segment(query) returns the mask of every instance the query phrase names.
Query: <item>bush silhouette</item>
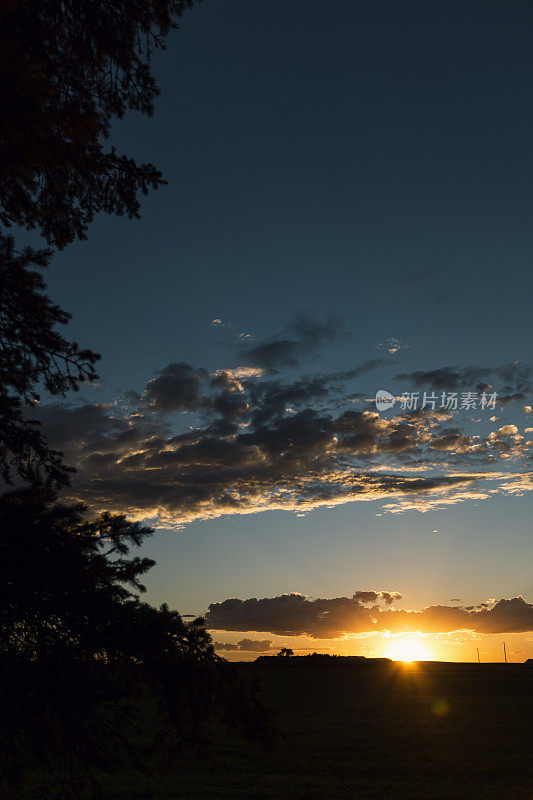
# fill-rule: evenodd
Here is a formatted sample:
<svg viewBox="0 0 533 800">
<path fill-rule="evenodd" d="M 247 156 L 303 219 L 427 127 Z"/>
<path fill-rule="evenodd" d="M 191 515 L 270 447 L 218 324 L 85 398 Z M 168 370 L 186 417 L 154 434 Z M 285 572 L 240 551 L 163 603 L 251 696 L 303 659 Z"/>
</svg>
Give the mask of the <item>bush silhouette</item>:
<svg viewBox="0 0 533 800">
<path fill-rule="evenodd" d="M 185 742 L 199 742 L 206 734 L 206 722 L 215 715 L 237 732 L 269 748 L 275 733 L 270 717 L 259 703 L 253 687 L 227 662 L 216 655 L 201 618 L 186 624 L 177 612 L 164 605 L 157 609 L 139 600 L 143 587 L 139 579 L 154 563 L 149 559 L 130 555 L 130 547 L 139 545 L 152 530 L 119 516 L 104 515 L 87 522 L 80 506 L 58 504 L 50 491 L 34 490 L 8 494 L 0 498 L 0 703 L 0 771 L 3 792 L 14 791 L 21 770 L 31 764 L 46 771 L 63 798 L 93 783 L 96 768 L 118 768 L 126 758 L 142 759 L 143 754 L 131 734 L 138 699 L 147 695 L 154 700 L 157 742 L 152 752 L 168 763 Z"/>
</svg>

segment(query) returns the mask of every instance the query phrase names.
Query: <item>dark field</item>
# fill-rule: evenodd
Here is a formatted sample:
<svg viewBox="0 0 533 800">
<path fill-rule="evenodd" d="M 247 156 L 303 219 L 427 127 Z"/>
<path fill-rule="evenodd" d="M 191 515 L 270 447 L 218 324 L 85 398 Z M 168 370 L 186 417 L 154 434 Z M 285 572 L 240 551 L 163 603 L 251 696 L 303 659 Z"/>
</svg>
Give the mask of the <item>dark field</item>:
<svg viewBox="0 0 533 800">
<path fill-rule="evenodd" d="M 278 800 L 324 798 L 359 800 L 404 798 L 426 800 L 481 798 L 496 800 L 533 800 L 533 670 L 520 665 L 428 664 L 416 667 L 275 669 L 246 667 L 262 678 L 265 701 L 276 711 L 288 737 L 270 757 L 219 733 L 203 758 L 187 757 L 177 773 L 150 779 L 133 773 L 113 778 L 106 786 L 106 797 L 126 800 L 154 800 L 176 798 L 218 799 L 270 798 Z"/>
</svg>

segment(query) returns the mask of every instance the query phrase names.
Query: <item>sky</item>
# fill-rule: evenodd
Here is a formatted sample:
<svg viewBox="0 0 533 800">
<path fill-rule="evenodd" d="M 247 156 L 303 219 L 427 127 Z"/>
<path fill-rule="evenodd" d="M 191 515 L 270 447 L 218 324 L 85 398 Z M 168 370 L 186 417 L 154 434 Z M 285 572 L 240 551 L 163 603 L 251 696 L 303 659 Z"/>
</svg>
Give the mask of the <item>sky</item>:
<svg viewBox="0 0 533 800">
<path fill-rule="evenodd" d="M 169 184 L 143 199 L 140 221 L 100 216 L 92 225 L 88 239 L 57 254 L 47 277 L 51 296 L 73 314 L 69 335 L 102 355 L 99 384 L 39 409 L 45 432 L 78 470 L 71 493 L 95 510 L 112 509 L 152 523 L 157 530 L 143 550 L 158 562 L 146 579 L 149 602 L 166 602 L 185 614 L 205 614 L 219 652 L 229 659 L 250 659 L 288 645 L 296 651 L 469 660 L 501 660 L 504 639 L 510 661 L 533 657 L 532 499 L 533 381 L 530 344 L 533 163 L 531 4 L 517 0 L 365 3 L 352 0 L 269 2 L 207 0 L 188 12 L 152 65 L 161 89 L 153 119 L 129 115 L 111 133 L 118 150 L 158 165 Z M 394 407 L 376 408 L 377 390 L 389 392 Z"/>
</svg>

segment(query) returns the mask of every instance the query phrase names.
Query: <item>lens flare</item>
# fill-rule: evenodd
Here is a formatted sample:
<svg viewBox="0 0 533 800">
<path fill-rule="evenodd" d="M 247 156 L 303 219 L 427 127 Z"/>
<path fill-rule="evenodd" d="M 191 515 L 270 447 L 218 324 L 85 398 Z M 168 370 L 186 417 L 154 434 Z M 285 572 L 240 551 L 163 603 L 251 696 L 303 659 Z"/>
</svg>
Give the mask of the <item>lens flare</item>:
<svg viewBox="0 0 533 800">
<path fill-rule="evenodd" d="M 445 698 L 441 698 L 434 701 L 431 705 L 431 709 L 434 715 L 438 717 L 442 717 L 447 715 L 450 711 L 450 704 Z"/>
</svg>

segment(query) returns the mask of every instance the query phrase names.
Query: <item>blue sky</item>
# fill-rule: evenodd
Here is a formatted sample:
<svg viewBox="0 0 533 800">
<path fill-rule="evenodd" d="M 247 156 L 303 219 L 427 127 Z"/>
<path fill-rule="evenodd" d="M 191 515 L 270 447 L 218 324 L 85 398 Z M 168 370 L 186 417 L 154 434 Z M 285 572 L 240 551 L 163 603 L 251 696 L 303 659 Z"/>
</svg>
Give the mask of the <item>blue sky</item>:
<svg viewBox="0 0 533 800">
<path fill-rule="evenodd" d="M 378 388 L 412 392 L 413 386 L 392 376 L 447 367 L 530 365 L 533 137 L 531 27 L 533 11 L 525 2 L 335 2 L 256 2 L 209 0 L 189 11 L 153 65 L 162 91 L 152 120 L 129 116 L 112 133 L 118 149 L 161 167 L 169 185 L 142 200 L 142 220 L 96 219 L 85 242 L 74 244 L 56 256 L 48 277 L 51 296 L 74 315 L 70 335 L 103 354 L 100 386 L 84 390 L 76 405 L 110 403 L 123 415 L 126 392 L 145 393 L 146 384 L 173 361 L 210 373 L 243 365 L 256 344 L 283 340 L 295 319 L 331 326 L 332 338 L 305 347 L 294 362 L 263 378 L 284 382 L 353 369 L 373 359 L 391 360 L 349 383 L 338 398 L 328 395 L 328 412 L 337 414 L 346 390 L 373 396 Z M 461 598 L 465 604 L 521 595 L 533 601 L 530 492 L 510 496 L 499 491 L 484 499 L 474 497 L 441 510 L 384 513 L 379 500 L 305 510 L 305 516 L 277 510 L 191 521 L 178 533 L 158 532 L 145 549 L 158 562 L 148 579 L 148 599 L 168 602 L 183 612 L 198 613 L 227 598 L 273 597 L 295 591 L 314 597 L 350 597 L 356 589 L 397 590 L 406 608 L 420 608 Z M 441 423 L 486 440 L 490 432 L 514 423 L 520 436 L 533 419 L 521 411 L 531 398 L 500 407 L 492 424 L 488 412 Z M 194 411 L 181 408 L 171 423 L 174 433 L 202 424 Z M 500 467 L 520 475 L 528 470 L 527 454 Z M 532 642 L 522 643 L 520 651 L 533 657 Z M 324 412 L 324 399 L 310 404 Z M 361 398 L 352 408 L 368 409 Z"/>
</svg>

